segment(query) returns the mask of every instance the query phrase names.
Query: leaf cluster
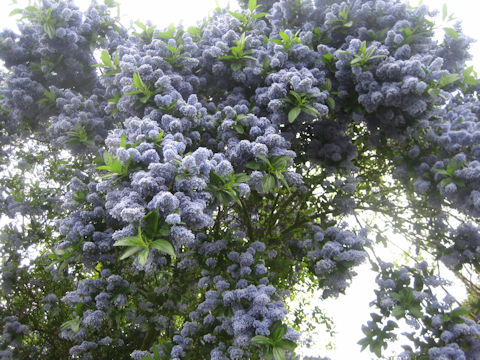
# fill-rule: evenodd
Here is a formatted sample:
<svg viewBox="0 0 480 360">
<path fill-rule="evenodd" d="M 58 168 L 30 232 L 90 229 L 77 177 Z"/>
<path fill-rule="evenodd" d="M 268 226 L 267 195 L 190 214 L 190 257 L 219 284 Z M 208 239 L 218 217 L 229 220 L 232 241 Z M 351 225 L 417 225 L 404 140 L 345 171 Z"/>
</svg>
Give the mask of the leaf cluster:
<svg viewBox="0 0 480 360">
<path fill-rule="evenodd" d="M 342 10 L 339 11 L 339 18 L 330 20 L 326 23 L 330 24 L 334 24 L 334 25 L 331 29 L 331 31 L 339 30 L 340 31 L 348 31 L 355 24 L 355 20 L 350 18 L 351 6 L 352 5 L 344 5 L 342 9 Z"/>
<path fill-rule="evenodd" d="M 367 46 L 366 41 L 363 41 L 359 50 L 357 54 L 356 54 L 349 52 L 344 52 L 342 53 L 350 55 L 354 57 L 350 62 L 351 67 L 356 66 L 365 67 L 366 63 L 374 59 L 383 58 L 387 56 L 385 55 L 373 55 L 376 49 L 376 46 L 371 46 L 367 48 Z M 366 67 L 367 69 L 372 67 L 370 66 L 371 67 Z"/>
<path fill-rule="evenodd" d="M 248 7 L 248 12 L 249 13 L 245 14 L 229 11 L 230 16 L 231 15 L 241 22 L 241 33 L 252 29 L 252 26 L 255 21 L 264 17 L 268 14 L 264 12 L 259 12 L 255 11 L 262 5 L 257 5 L 257 0 L 249 0 Z"/>
<path fill-rule="evenodd" d="M 288 35 L 288 34 L 282 31 L 279 32 L 280 39 L 266 39 L 270 42 L 278 44 L 283 46 L 286 52 L 288 53 L 291 48 L 295 45 L 297 44 L 301 44 L 302 42 L 301 38 L 297 36 L 300 32 L 300 30 L 299 30 L 294 34 Z"/>
<path fill-rule="evenodd" d="M 288 115 L 288 119 L 289 123 L 293 123 L 302 112 L 315 117 L 319 116 L 319 112 L 316 108 L 312 106 L 313 99 L 320 96 L 320 94 L 316 94 L 300 93 L 290 90 L 286 98 L 283 98 L 282 101 L 287 104 L 289 108 Z"/>
<path fill-rule="evenodd" d="M 102 63 L 98 63 L 91 66 L 98 67 L 102 67 L 106 69 L 107 71 L 102 75 L 105 76 L 110 76 L 115 74 L 121 72 L 121 68 L 120 68 L 118 51 L 115 52 L 114 59 L 112 60 L 111 56 L 107 50 L 102 50 L 101 55 L 101 57 Z"/>
<path fill-rule="evenodd" d="M 283 175 L 287 168 L 291 158 L 287 155 L 275 156 L 270 157 L 270 159 L 260 154 L 255 156 L 261 160 L 261 162 L 251 161 L 247 164 L 247 168 L 254 170 L 266 172 L 262 179 L 262 188 L 263 192 L 267 193 L 271 192 L 276 189 L 277 184 L 277 180 L 281 181 L 290 193 L 290 189 Z"/>
<path fill-rule="evenodd" d="M 31 21 L 35 21 L 42 25 L 44 31 L 51 40 L 55 37 L 56 25 L 56 21 L 52 14 L 52 8 L 43 9 L 41 3 L 36 3 L 38 4 L 28 6 L 24 8 L 18 8 L 13 10 L 10 14 L 10 16 L 21 14 L 19 21 L 22 21 L 26 19 Z"/>
<path fill-rule="evenodd" d="M 144 266 L 148 258 L 149 253 L 151 249 L 156 249 L 173 257 L 175 257 L 175 250 L 169 241 L 164 238 L 169 236 L 170 229 L 168 224 L 160 220 L 159 214 L 157 209 L 156 209 L 146 214 L 143 219 L 143 228 L 138 226 L 138 236 L 131 236 L 123 238 L 115 242 L 114 246 L 120 246 L 127 247 L 127 250 L 118 258 L 121 260 L 137 254 L 138 262 Z"/>
<path fill-rule="evenodd" d="M 238 186 L 250 180 L 250 178 L 247 174 L 243 173 L 232 173 L 227 177 L 223 177 L 218 174 L 215 170 L 211 170 L 210 175 L 210 181 L 205 190 L 211 191 L 216 199 L 224 206 L 228 206 L 231 200 L 235 201 L 238 205 L 242 206 L 242 204 L 237 190 Z"/>
<path fill-rule="evenodd" d="M 263 351 L 263 359 L 268 360 L 286 360 L 285 351 L 294 351 L 297 345 L 292 341 L 288 339 L 284 338 L 287 331 L 287 325 L 283 324 L 278 320 L 271 325 L 270 330 L 270 336 L 268 337 L 261 335 L 257 335 L 252 338 L 251 341 L 256 344 L 260 345 Z"/>
<path fill-rule="evenodd" d="M 123 178 L 128 177 L 130 164 L 132 157 L 127 160 L 125 164 L 124 164 L 118 159 L 114 156 L 109 153 L 110 152 L 105 151 L 103 155 L 103 160 L 105 164 L 97 167 L 96 170 L 103 170 L 108 172 L 107 174 L 102 176 L 101 178 L 104 179 L 108 178 L 115 177 Z"/>
<path fill-rule="evenodd" d="M 135 107 L 139 108 L 149 102 L 153 96 L 161 92 L 161 89 L 152 90 L 150 85 L 145 84 L 141 78 L 138 72 L 133 73 L 133 81 L 132 86 L 136 88 L 136 90 L 131 91 L 125 94 L 125 96 L 132 95 L 139 95 L 139 100 L 138 98 L 139 104 Z"/>
<path fill-rule="evenodd" d="M 246 34 L 242 32 L 240 39 L 235 41 L 236 46 L 230 47 L 230 55 L 222 56 L 217 59 L 225 61 L 231 64 L 229 65 L 233 71 L 237 71 L 243 68 L 247 64 L 248 60 L 256 61 L 256 57 L 250 56 L 255 52 L 252 50 L 245 50 L 246 41 L 249 37 L 244 35 Z"/>
</svg>

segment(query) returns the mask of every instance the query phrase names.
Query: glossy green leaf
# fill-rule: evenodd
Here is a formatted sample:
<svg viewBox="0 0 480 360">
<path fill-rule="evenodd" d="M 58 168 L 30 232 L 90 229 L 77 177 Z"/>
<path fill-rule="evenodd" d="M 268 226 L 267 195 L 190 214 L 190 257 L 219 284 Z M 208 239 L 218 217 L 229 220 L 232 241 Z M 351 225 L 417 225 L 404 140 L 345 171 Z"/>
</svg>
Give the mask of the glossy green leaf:
<svg viewBox="0 0 480 360">
<path fill-rule="evenodd" d="M 262 188 L 265 193 L 268 193 L 272 191 L 276 188 L 276 180 L 274 176 L 270 174 L 265 174 L 263 178 L 262 179 Z"/>
<path fill-rule="evenodd" d="M 297 346 L 298 345 L 294 342 L 290 340 L 286 339 L 282 339 L 276 343 L 276 346 L 286 350 L 293 351 Z"/>
<path fill-rule="evenodd" d="M 277 360 L 286 360 L 285 353 L 286 352 L 282 349 L 278 347 L 273 347 L 273 351 L 272 349 L 274 359 Z"/>
<path fill-rule="evenodd" d="M 135 246 L 134 247 L 130 247 L 124 251 L 122 255 L 119 258 L 119 260 L 122 260 L 127 258 L 137 253 L 146 247 L 142 246 L 142 247 Z"/>
<path fill-rule="evenodd" d="M 302 110 L 301 109 L 300 107 L 295 107 L 291 109 L 288 114 L 288 121 L 291 123 L 293 123 L 300 114 Z"/>
<path fill-rule="evenodd" d="M 149 249 L 148 248 L 144 248 L 138 255 L 138 261 L 141 265 L 145 265 L 147 261 L 149 253 Z"/>
<path fill-rule="evenodd" d="M 264 164 L 255 161 L 251 161 L 247 163 L 246 167 L 253 170 L 261 170 L 264 166 Z"/>
<path fill-rule="evenodd" d="M 288 329 L 286 325 L 278 321 L 277 321 L 272 325 L 271 332 L 271 337 L 277 342 L 282 339 L 285 334 L 286 334 L 287 330 Z"/>
<path fill-rule="evenodd" d="M 209 180 L 210 184 L 215 185 L 217 186 L 222 185 L 226 182 L 215 170 L 211 170 L 209 176 Z"/>
<path fill-rule="evenodd" d="M 241 124 L 237 123 L 234 125 L 234 129 L 235 129 L 237 133 L 241 134 L 245 134 L 243 133 L 245 132 L 243 126 Z"/>
<path fill-rule="evenodd" d="M 151 247 L 159 250 L 173 257 L 175 257 L 175 251 L 171 243 L 166 240 L 162 239 L 159 239 L 152 242 Z"/>
<path fill-rule="evenodd" d="M 371 340 L 371 339 L 367 337 L 365 338 L 363 338 L 356 343 L 360 345 L 361 345 L 361 351 L 365 350 L 366 346 L 367 348 L 369 344 L 370 346 Z"/>
<path fill-rule="evenodd" d="M 457 31 L 453 28 L 447 27 L 445 27 L 443 28 L 446 34 L 452 38 L 456 40 L 459 40 L 459 35 Z"/>
<path fill-rule="evenodd" d="M 335 101 L 332 97 L 328 97 L 325 101 L 327 106 L 328 106 L 330 110 L 334 110 L 335 108 Z"/>
<path fill-rule="evenodd" d="M 273 158 L 271 162 L 272 165 L 275 170 L 282 170 L 286 169 L 287 166 L 291 159 L 290 156 L 286 155 L 281 155 L 283 156 L 279 156 L 273 157 Z"/>
<path fill-rule="evenodd" d="M 114 246 L 136 246 L 145 247 L 146 245 L 144 241 L 141 237 L 137 236 L 130 236 L 117 240 L 114 244 Z"/>
<path fill-rule="evenodd" d="M 400 306 L 396 306 L 392 311 L 392 315 L 397 319 L 399 319 L 405 316 L 405 310 L 404 308 Z"/>
<path fill-rule="evenodd" d="M 270 338 L 260 335 L 256 335 L 258 336 L 255 336 L 250 340 L 254 343 L 262 345 L 269 345 L 273 344 L 273 342 Z"/>
<path fill-rule="evenodd" d="M 409 313 L 414 317 L 418 319 L 419 319 L 423 318 L 424 314 L 423 313 L 420 305 L 416 305 L 409 307 Z"/>
</svg>

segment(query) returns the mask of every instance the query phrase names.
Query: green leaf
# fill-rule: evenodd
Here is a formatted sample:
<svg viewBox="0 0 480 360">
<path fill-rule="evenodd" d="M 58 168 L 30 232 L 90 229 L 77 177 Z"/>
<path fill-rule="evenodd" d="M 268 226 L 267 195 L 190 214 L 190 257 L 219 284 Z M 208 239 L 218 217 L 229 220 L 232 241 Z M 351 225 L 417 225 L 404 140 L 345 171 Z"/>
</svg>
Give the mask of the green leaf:
<svg viewBox="0 0 480 360">
<path fill-rule="evenodd" d="M 236 18 L 238 20 L 243 23 L 247 22 L 248 20 L 243 14 L 229 11 L 229 14 Z"/>
<path fill-rule="evenodd" d="M 145 248 L 145 247 L 141 246 L 143 247 L 131 247 L 126 250 L 119 258 L 119 260 L 122 260 L 127 258 L 135 254 L 141 250 Z"/>
<path fill-rule="evenodd" d="M 238 123 L 237 122 L 234 126 L 234 130 L 235 129 L 237 133 L 242 134 L 244 134 L 244 129 L 242 125 Z"/>
<path fill-rule="evenodd" d="M 141 90 L 145 89 L 145 86 L 138 72 L 135 72 L 133 75 L 133 85 L 139 89 Z"/>
<path fill-rule="evenodd" d="M 50 39 L 53 39 L 55 35 L 55 26 L 52 24 L 48 22 L 46 23 L 45 23 L 43 27 L 45 32 L 46 32 Z"/>
<path fill-rule="evenodd" d="M 442 77 L 438 87 L 441 88 L 455 82 L 456 81 L 460 79 L 460 75 L 456 73 L 451 73 L 453 74 L 448 74 L 446 75 L 442 74 Z"/>
<path fill-rule="evenodd" d="M 290 41 L 290 37 L 284 32 L 280 32 L 279 35 L 284 42 L 287 43 Z"/>
<path fill-rule="evenodd" d="M 151 247 L 159 250 L 173 257 L 175 257 L 175 251 L 171 243 L 166 240 L 162 239 L 159 239 L 152 242 Z"/>
<path fill-rule="evenodd" d="M 61 325 L 60 329 L 62 330 L 66 330 L 70 329 L 75 333 L 77 333 L 79 331 L 80 327 L 80 319 L 77 318 L 67 321 Z"/>
<path fill-rule="evenodd" d="M 163 129 L 157 136 L 154 140 L 155 143 L 157 143 L 163 140 L 163 136 L 164 134 Z"/>
<path fill-rule="evenodd" d="M 263 178 L 262 179 L 262 188 L 265 193 L 268 193 L 272 191 L 276 188 L 276 180 L 274 176 L 270 174 L 265 174 Z"/>
<path fill-rule="evenodd" d="M 286 155 L 281 155 L 283 156 L 277 156 L 272 159 L 271 163 L 274 169 L 279 170 L 285 170 L 285 169 L 290 161 L 290 156 Z"/>
<path fill-rule="evenodd" d="M 223 185 L 225 182 L 225 181 L 215 170 L 211 170 L 209 176 L 210 184 L 217 186 Z"/>
<path fill-rule="evenodd" d="M 260 335 L 256 335 L 258 336 L 255 336 L 250 340 L 254 343 L 262 345 L 272 345 L 273 343 L 273 342 L 270 338 Z"/>
<path fill-rule="evenodd" d="M 357 344 L 361 345 L 361 351 L 365 350 L 365 349 L 369 344 L 370 346 L 371 340 L 371 339 L 367 337 L 366 337 L 362 339 L 357 342 Z"/>
<path fill-rule="evenodd" d="M 114 246 L 133 246 L 146 247 L 146 245 L 144 241 L 141 237 L 137 236 L 129 236 L 116 241 L 114 244 Z"/>
<path fill-rule="evenodd" d="M 292 90 L 288 93 L 291 95 L 297 100 L 297 103 L 301 104 L 302 102 L 302 97 L 296 92 Z"/>
<path fill-rule="evenodd" d="M 428 95 L 432 97 L 432 98 L 436 98 L 436 97 L 440 96 L 441 93 L 439 89 L 434 88 L 430 88 L 428 91 Z"/>
<path fill-rule="evenodd" d="M 411 315 L 416 318 L 419 319 L 424 317 L 422 316 L 424 316 L 420 305 L 416 305 L 412 306 L 408 309 Z"/>
<path fill-rule="evenodd" d="M 156 235 L 158 230 L 159 215 L 158 208 L 147 213 L 143 218 L 144 227 L 144 231 L 148 236 L 152 237 Z"/>
<path fill-rule="evenodd" d="M 238 71 L 242 69 L 243 65 L 240 63 L 233 63 L 235 64 L 231 64 L 231 67 L 233 71 Z"/>
<path fill-rule="evenodd" d="M 361 65 L 364 61 L 364 58 L 359 57 L 355 57 L 357 58 L 352 59 L 350 63 L 352 67 L 353 66 L 357 66 Z"/>
<path fill-rule="evenodd" d="M 327 91 L 331 91 L 332 87 L 332 83 L 330 79 L 328 78 L 326 78 L 325 83 L 325 88 Z"/>
<path fill-rule="evenodd" d="M 450 178 L 445 178 L 440 181 L 440 185 L 444 187 L 451 183 L 453 180 Z"/>
<path fill-rule="evenodd" d="M 264 360 L 272 360 L 273 356 L 273 354 L 271 348 L 270 348 L 264 351 Z"/>
<path fill-rule="evenodd" d="M 287 331 L 287 326 L 283 324 L 282 323 L 280 320 L 276 320 L 272 325 L 270 329 L 271 336 L 276 342 L 283 338 Z"/>
<path fill-rule="evenodd" d="M 265 17 L 268 13 L 264 12 L 259 12 L 252 16 L 252 19 L 256 20 L 257 19 Z"/>
<path fill-rule="evenodd" d="M 261 170 L 264 166 L 264 164 L 255 161 L 251 161 L 247 163 L 246 167 L 253 170 Z"/>
<path fill-rule="evenodd" d="M 396 318 L 399 319 L 405 316 L 405 310 L 404 308 L 400 306 L 396 306 L 392 311 L 392 315 Z"/>
<path fill-rule="evenodd" d="M 460 160 L 458 163 L 455 159 L 451 159 L 447 165 L 446 171 L 452 176 L 454 175 L 455 171 L 459 170 L 463 165 L 463 164 Z"/>
<path fill-rule="evenodd" d="M 334 110 L 335 108 L 335 101 L 332 97 L 328 97 L 325 101 L 330 110 Z"/>
<path fill-rule="evenodd" d="M 288 192 L 290 192 L 290 188 L 283 175 L 283 174 L 277 171 L 276 173 L 275 171 L 275 176 L 281 181 L 283 185 L 287 188 Z"/>
<path fill-rule="evenodd" d="M 423 284 L 423 279 L 420 275 L 416 275 L 414 279 L 414 289 L 417 291 L 421 291 L 423 288 L 424 282 Z"/>
<path fill-rule="evenodd" d="M 447 18 L 448 14 L 447 8 L 447 4 L 445 2 L 443 5 L 442 14 L 442 18 L 444 22 Z"/>
<path fill-rule="evenodd" d="M 280 39 L 271 39 L 268 41 L 279 45 L 283 45 L 283 41 Z"/>
<path fill-rule="evenodd" d="M 302 111 L 309 115 L 316 117 L 319 113 L 317 109 L 310 105 L 306 104 L 304 104 L 301 109 L 302 109 Z"/>
<path fill-rule="evenodd" d="M 282 339 L 276 343 L 276 347 L 277 346 L 286 350 L 293 351 L 297 346 L 298 345 L 294 342 L 290 340 L 286 339 Z"/>
<path fill-rule="evenodd" d="M 264 156 L 261 154 L 257 154 L 256 157 L 257 157 L 262 160 L 262 161 L 270 166 L 271 166 L 271 164 L 269 160 Z"/>
<path fill-rule="evenodd" d="M 278 347 L 273 347 L 273 356 L 275 360 L 286 360 L 285 355 L 285 354 L 284 350 Z"/>
<path fill-rule="evenodd" d="M 155 358 L 156 359 L 161 359 L 160 353 L 159 352 L 156 346 L 153 346 L 153 350 Z"/>
<path fill-rule="evenodd" d="M 149 253 L 149 249 L 148 248 L 144 248 L 138 255 L 138 261 L 141 265 L 145 265 L 147 261 Z"/>
<path fill-rule="evenodd" d="M 474 69 L 473 66 L 470 66 L 463 71 L 464 80 L 465 84 L 472 86 L 473 86 L 477 85 L 478 81 L 477 77 L 476 79 L 477 73 Z"/>
<path fill-rule="evenodd" d="M 291 109 L 288 114 L 288 119 L 289 123 L 293 123 L 297 117 L 298 117 L 301 112 L 301 108 L 299 107 L 295 107 Z"/>
<path fill-rule="evenodd" d="M 257 7 L 257 0 L 249 0 L 248 7 L 250 11 L 251 12 L 253 13 Z"/>
<path fill-rule="evenodd" d="M 111 58 L 109 52 L 106 50 L 102 50 L 101 55 L 101 59 L 105 65 L 111 68 L 114 68 L 114 66 L 111 60 Z"/>
<path fill-rule="evenodd" d="M 127 148 L 127 138 L 125 133 L 122 133 L 121 137 L 120 146 L 121 147 L 125 149 Z"/>
<path fill-rule="evenodd" d="M 225 192 L 223 191 L 218 191 L 215 195 L 222 205 L 227 206 L 230 202 L 231 197 Z"/>
<path fill-rule="evenodd" d="M 382 347 L 382 343 L 378 342 L 373 342 L 375 343 L 370 343 L 370 351 L 374 353 L 376 356 L 380 358 L 381 357 Z"/>
<path fill-rule="evenodd" d="M 240 183 L 244 183 L 250 180 L 250 176 L 244 173 L 237 173 L 239 174 L 235 174 L 235 182 Z"/>
<path fill-rule="evenodd" d="M 455 317 L 466 316 L 470 313 L 469 312 L 466 308 L 462 307 L 459 307 L 453 310 L 449 313 L 450 317 L 450 318 Z"/>
<path fill-rule="evenodd" d="M 443 28 L 445 32 L 445 33 L 455 40 L 459 40 L 459 35 L 457 31 L 453 28 L 449 27 L 445 27 Z"/>
<path fill-rule="evenodd" d="M 141 29 L 145 31 L 147 30 L 147 29 L 146 25 L 139 21 L 135 21 L 134 24 L 138 26 Z"/>
<path fill-rule="evenodd" d="M 13 16 L 18 14 L 22 14 L 23 13 L 23 9 L 18 8 L 16 9 L 15 9 L 9 13 L 9 16 Z"/>
</svg>

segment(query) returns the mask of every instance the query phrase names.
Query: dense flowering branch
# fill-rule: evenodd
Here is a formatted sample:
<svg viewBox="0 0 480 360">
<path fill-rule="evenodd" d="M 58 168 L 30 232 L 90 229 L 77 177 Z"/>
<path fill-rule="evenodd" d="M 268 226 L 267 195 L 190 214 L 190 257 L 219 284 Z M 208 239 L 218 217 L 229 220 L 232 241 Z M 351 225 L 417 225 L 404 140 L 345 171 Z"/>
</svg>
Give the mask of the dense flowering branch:
<svg viewBox="0 0 480 360">
<path fill-rule="evenodd" d="M 365 261 L 374 243 L 366 230 L 347 222 L 365 210 L 387 217 L 395 230 L 403 231 L 419 252 L 429 251 L 433 263 L 397 267 L 369 257 L 377 273 L 376 312 L 365 328 L 361 345 L 379 356 L 396 335 L 397 320 L 404 319 L 415 328 L 402 356 L 413 359 L 476 359 L 480 347 L 478 318 L 461 307 L 454 309 L 451 297 L 438 302 L 435 288 L 444 283 L 432 273 L 440 260 L 462 277 L 466 268 L 478 273 L 480 188 L 478 83 L 474 69 L 466 66 L 469 41 L 458 25 L 445 27 L 445 39 L 439 44 L 433 38 L 434 25 L 425 6 L 413 8 L 397 0 L 311 1 L 242 1 L 246 11 L 236 13 L 219 9 L 201 25 L 185 29 L 173 26 L 162 31 L 149 24 L 135 23 L 141 32 L 127 32 L 109 12 L 116 2 L 93 3 L 83 15 L 70 1 L 46 0 L 13 12 L 21 17 L 20 34 L 7 30 L 0 34 L 0 56 L 10 72 L 1 76 L 0 111 L 2 155 L 15 148 L 15 156 L 2 161 L 2 214 L 12 221 L 22 215 L 23 225 L 6 227 L 2 234 L 1 357 L 7 359 L 47 358 L 110 359 L 113 353 L 120 359 L 294 359 L 296 345 L 301 343 L 298 323 L 309 320 L 305 313 L 289 324 L 286 302 L 303 285 L 319 289 L 323 298 L 341 295 L 355 277 L 354 267 Z M 21 183 L 31 175 L 42 176 L 41 182 Z M 22 150 L 25 145 L 43 155 L 34 157 Z M 372 226 L 378 242 L 383 240 L 382 229 Z M 32 247 L 38 252 L 33 257 L 26 253 Z M 471 295 L 479 291 L 470 283 Z M 448 224 L 454 215 L 459 224 Z"/>
</svg>

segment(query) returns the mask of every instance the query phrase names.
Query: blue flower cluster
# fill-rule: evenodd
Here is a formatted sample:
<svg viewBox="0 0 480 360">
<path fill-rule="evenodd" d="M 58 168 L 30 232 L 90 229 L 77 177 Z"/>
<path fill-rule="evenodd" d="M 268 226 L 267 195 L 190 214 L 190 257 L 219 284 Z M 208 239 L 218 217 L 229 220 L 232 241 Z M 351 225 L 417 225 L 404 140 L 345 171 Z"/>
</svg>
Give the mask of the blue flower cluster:
<svg viewBox="0 0 480 360">
<path fill-rule="evenodd" d="M 315 224 L 312 228 L 313 232 L 313 238 L 298 243 L 299 245 L 306 254 L 305 258 L 308 263 L 311 263 L 314 268 L 314 273 L 318 276 L 323 292 L 322 296 L 325 298 L 332 296 L 337 296 L 341 293 L 343 293 L 349 284 L 348 280 L 353 278 L 356 274 L 351 268 L 361 264 L 365 259 L 367 255 L 363 247 L 370 242 L 365 237 L 356 235 L 349 231 L 343 230 L 337 227 L 330 227 L 325 230 Z"/>
<path fill-rule="evenodd" d="M 295 284 L 310 278 L 326 297 L 342 294 L 367 254 L 365 247 L 370 244 L 364 231 L 349 230 L 339 222 L 369 196 L 369 186 L 356 188 L 360 182 L 370 182 L 378 158 L 409 189 L 426 198 L 435 210 L 446 203 L 473 218 L 480 215 L 478 119 L 480 112 L 470 71 L 464 65 L 470 40 L 456 28 L 447 33 L 443 44 L 436 44 L 426 6 L 412 8 L 397 0 L 309 1 L 285 0 L 250 2 L 248 9 L 240 13 L 219 10 L 196 28 L 169 27 L 163 31 L 138 22 L 139 32 L 129 33 L 111 18 L 108 7 L 93 3 L 84 15 L 67 0 L 45 0 L 38 6 L 20 11 L 24 23 L 17 34 L 8 30 L 0 34 L 0 56 L 12 71 L 3 77 L 0 88 L 0 120 L 5 144 L 10 138 L 34 135 L 51 142 L 52 147 L 86 159 L 69 180 L 69 192 L 62 198 L 64 214 L 58 214 L 58 234 L 50 260 L 52 274 L 71 279 L 74 289 L 65 293 L 60 302 L 71 310 L 61 329 L 61 337 L 71 342 L 70 357 L 85 359 L 105 358 L 112 350 L 136 360 L 156 356 L 157 352 L 175 359 L 251 359 L 292 351 L 299 335 L 289 326 L 281 336 L 272 329 L 287 318 L 285 302 Z M 464 355 L 478 348 L 478 324 L 452 311 L 450 302 L 438 302 L 429 287 L 440 283 L 425 267 L 395 270 L 382 263 L 376 302 L 382 315 L 375 315 L 366 330 L 366 346 L 377 350 L 378 333 L 393 331 L 392 321 L 380 328 L 383 317 L 407 318 L 413 325 L 434 329 L 421 351 L 432 359 Z M 438 257 L 455 269 L 478 263 L 479 227 L 461 224 Z M 2 344 L 16 346 L 11 333 L 27 335 L 26 328 L 11 317 L 5 317 Z M 58 315 L 58 296 L 47 292 L 42 300 L 45 312 Z M 3 273 L 3 286 L 12 287 L 13 274 Z M 460 86 L 462 94 L 451 95 Z"/>
<path fill-rule="evenodd" d="M 415 351 L 408 345 L 399 357 L 409 359 L 417 353 L 427 356 L 431 360 L 443 358 L 473 360 L 477 358 L 480 343 L 479 339 L 480 325 L 474 321 L 467 318 L 464 309 L 454 306 L 455 300 L 452 295 L 447 293 L 443 300 L 439 300 L 439 292 L 436 288 L 446 285 L 446 281 L 434 275 L 432 270 L 428 269 L 426 262 L 418 263 L 415 268 L 407 267 L 394 268 L 392 263 L 381 263 L 381 272 L 377 278 L 379 288 L 376 292 L 377 298 L 371 305 L 375 305 L 382 315 L 372 313 L 372 320 L 362 328 L 367 337 L 362 342 L 363 346 L 375 347 L 376 342 L 381 345 L 382 339 L 395 338 L 394 329 L 399 325 L 393 320 L 388 320 L 386 325 L 382 327 L 385 320 L 392 317 L 396 319 L 406 317 L 408 323 L 413 329 L 413 333 L 404 333 L 415 347 Z M 378 337 L 380 331 L 382 335 Z"/>
</svg>

